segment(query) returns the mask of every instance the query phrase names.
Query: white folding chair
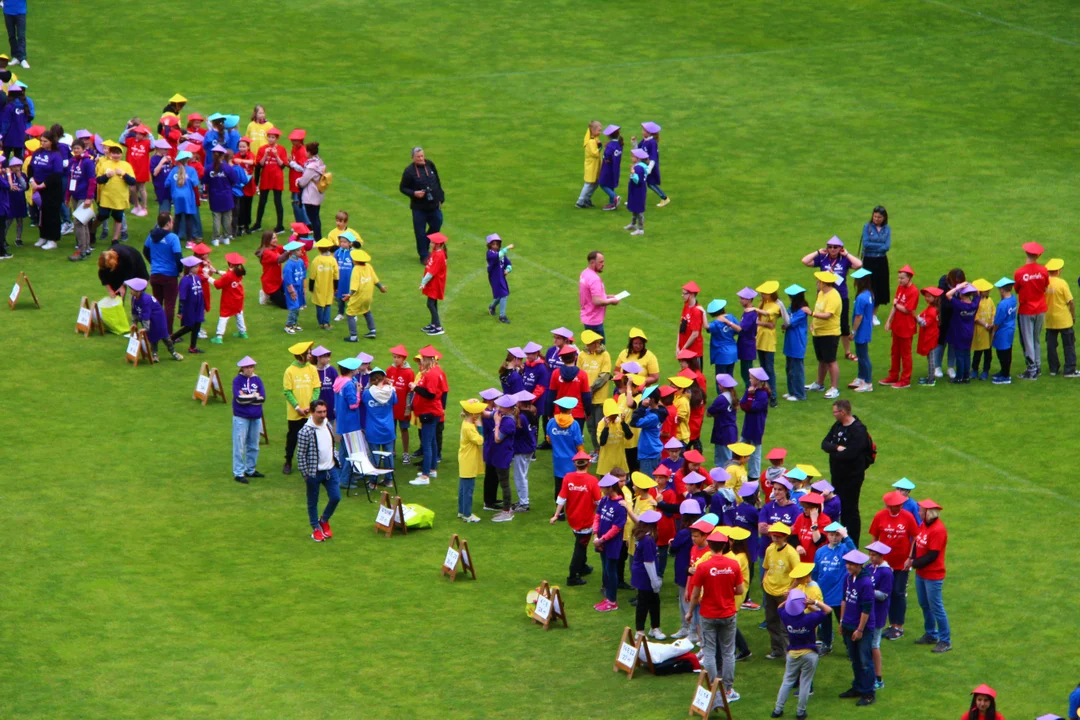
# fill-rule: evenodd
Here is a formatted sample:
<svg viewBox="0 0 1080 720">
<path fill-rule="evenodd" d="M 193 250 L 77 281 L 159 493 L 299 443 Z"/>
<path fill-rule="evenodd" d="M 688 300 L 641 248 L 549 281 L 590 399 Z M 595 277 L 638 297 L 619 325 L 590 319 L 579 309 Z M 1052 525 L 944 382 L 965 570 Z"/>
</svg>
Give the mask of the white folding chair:
<svg viewBox="0 0 1080 720">
<path fill-rule="evenodd" d="M 385 464 L 386 458 L 392 456 L 393 452 L 377 451 L 371 451 L 363 432 L 358 430 L 344 434 L 343 439 L 347 452 L 347 457 L 351 465 L 350 480 L 346 490 L 346 497 L 352 497 L 353 478 L 358 477 L 365 489 L 369 502 L 373 502 L 371 492 L 383 476 L 389 475 L 388 479 L 397 495 L 397 488 L 393 468 L 384 468 L 378 466 Z M 373 460 L 373 455 L 377 457 L 377 462 Z"/>
</svg>

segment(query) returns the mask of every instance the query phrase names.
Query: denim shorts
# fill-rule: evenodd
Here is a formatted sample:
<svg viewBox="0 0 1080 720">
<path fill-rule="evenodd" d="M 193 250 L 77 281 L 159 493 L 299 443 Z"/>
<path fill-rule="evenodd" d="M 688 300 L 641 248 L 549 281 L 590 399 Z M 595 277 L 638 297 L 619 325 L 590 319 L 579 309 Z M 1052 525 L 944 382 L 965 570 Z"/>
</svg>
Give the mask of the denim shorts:
<svg viewBox="0 0 1080 720">
<path fill-rule="evenodd" d="M 406 430 L 410 429 L 411 425 L 410 420 L 401 420 L 397 422 L 400 430 Z"/>
<path fill-rule="evenodd" d="M 884 628 L 877 628 L 872 631 L 871 649 L 880 649 L 881 640 Z"/>
</svg>

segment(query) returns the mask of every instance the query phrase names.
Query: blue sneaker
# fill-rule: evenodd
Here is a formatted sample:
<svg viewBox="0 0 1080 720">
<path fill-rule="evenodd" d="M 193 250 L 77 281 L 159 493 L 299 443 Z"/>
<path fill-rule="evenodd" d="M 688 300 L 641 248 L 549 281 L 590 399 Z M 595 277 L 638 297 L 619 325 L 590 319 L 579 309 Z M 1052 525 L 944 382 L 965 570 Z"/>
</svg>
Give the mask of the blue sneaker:
<svg viewBox="0 0 1080 720">
<path fill-rule="evenodd" d="M 987 380 L 989 376 L 988 372 L 984 371 L 978 376 L 978 379 L 983 381 Z"/>
<path fill-rule="evenodd" d="M 876 680 L 874 685 L 874 689 L 877 690 L 883 689 L 885 686 L 885 684 L 883 680 Z"/>
</svg>

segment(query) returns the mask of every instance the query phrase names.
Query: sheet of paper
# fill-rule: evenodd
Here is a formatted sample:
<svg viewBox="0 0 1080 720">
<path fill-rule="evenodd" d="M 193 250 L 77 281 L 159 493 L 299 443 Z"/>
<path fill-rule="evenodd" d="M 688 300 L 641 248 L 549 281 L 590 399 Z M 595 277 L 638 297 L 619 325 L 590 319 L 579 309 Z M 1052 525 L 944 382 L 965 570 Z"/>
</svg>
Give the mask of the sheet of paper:
<svg viewBox="0 0 1080 720">
<path fill-rule="evenodd" d="M 393 512 L 392 508 L 385 506 L 380 506 L 380 508 L 376 520 L 376 524 L 386 527 L 389 527 L 393 516 Z"/>
<path fill-rule="evenodd" d="M 614 296 L 614 298 L 620 300 L 620 301 L 630 296 L 630 293 L 627 291 L 622 291 Z"/>
<path fill-rule="evenodd" d="M 130 358 L 135 358 L 138 356 L 139 348 L 139 340 L 137 335 L 132 335 L 129 340 L 126 351 L 126 355 Z"/>
<path fill-rule="evenodd" d="M 618 655 L 618 662 L 619 664 L 629 668 L 633 668 L 636 660 L 637 653 L 633 645 L 623 642 Z"/>
<path fill-rule="evenodd" d="M 80 203 L 79 207 L 72 212 L 73 217 L 81 223 L 88 226 L 95 216 L 95 212 L 92 206 L 88 208 L 84 207 Z"/>
<path fill-rule="evenodd" d="M 447 551 L 443 566 L 449 570 L 453 570 L 456 568 L 459 557 L 458 551 L 451 547 Z"/>
<path fill-rule="evenodd" d="M 80 328 L 88 328 L 91 320 L 91 314 L 89 308 L 84 307 L 79 309 L 77 324 Z"/>
<path fill-rule="evenodd" d="M 711 691 L 698 685 L 693 702 L 694 707 L 704 712 L 710 712 Z"/>
<path fill-rule="evenodd" d="M 551 610 L 551 600 L 544 596 L 537 597 L 535 616 L 543 620 L 547 620 L 550 616 Z"/>
<path fill-rule="evenodd" d="M 196 394 L 205 396 L 209 387 L 210 382 L 210 378 L 204 375 L 200 375 L 197 382 L 196 391 L 195 389 Z"/>
<path fill-rule="evenodd" d="M 13 287 L 13 288 L 9 296 L 9 302 L 13 303 L 17 301 L 21 290 L 21 286 L 17 283 Z"/>
</svg>

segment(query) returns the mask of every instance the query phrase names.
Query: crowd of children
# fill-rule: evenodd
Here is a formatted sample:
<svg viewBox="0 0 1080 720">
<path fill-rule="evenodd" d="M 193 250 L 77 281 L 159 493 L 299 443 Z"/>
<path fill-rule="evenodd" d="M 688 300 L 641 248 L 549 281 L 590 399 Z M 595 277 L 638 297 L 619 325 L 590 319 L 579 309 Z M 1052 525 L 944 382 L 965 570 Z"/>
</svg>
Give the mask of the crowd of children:
<svg viewBox="0 0 1080 720">
<path fill-rule="evenodd" d="M 592 121 L 586 130 L 583 144 L 585 153 L 584 184 L 576 204 L 577 208 L 586 209 L 595 207 L 591 199 L 598 186 L 608 196 L 609 202 L 601 209 L 610 211 L 618 208 L 623 199 L 618 193 L 624 141 L 621 134 L 621 126 L 611 124 L 605 127 L 598 121 Z M 672 200 L 660 187 L 661 179 L 659 147 L 661 126 L 654 122 L 641 122 L 642 138 L 639 142 L 635 135 L 629 140 L 632 147 L 629 152 L 634 161 L 630 171 L 626 191 L 626 208 L 631 214 L 631 222 L 624 227 L 633 236 L 644 235 L 644 220 L 648 191 L 652 191 L 661 199 L 656 207 L 664 207 Z M 606 147 L 600 140 L 601 134 L 609 138 Z"/>
</svg>

